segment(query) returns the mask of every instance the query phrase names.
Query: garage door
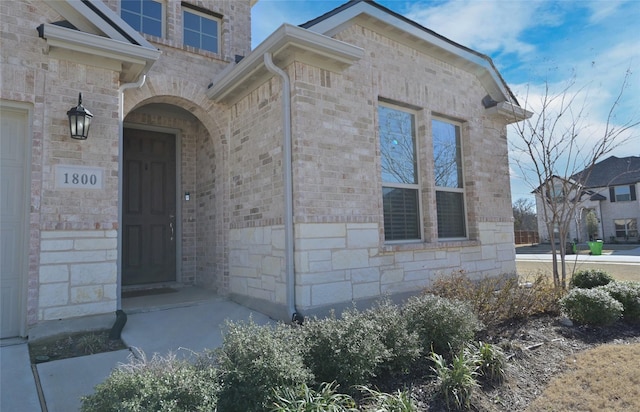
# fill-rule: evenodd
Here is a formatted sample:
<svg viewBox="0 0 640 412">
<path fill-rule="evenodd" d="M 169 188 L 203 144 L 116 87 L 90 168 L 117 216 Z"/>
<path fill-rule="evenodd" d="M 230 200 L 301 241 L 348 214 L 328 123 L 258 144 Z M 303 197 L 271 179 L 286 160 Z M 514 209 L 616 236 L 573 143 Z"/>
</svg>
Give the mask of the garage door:
<svg viewBox="0 0 640 412">
<path fill-rule="evenodd" d="M 26 220 L 28 215 L 27 190 L 27 175 L 28 119 L 28 111 L 4 106 L 0 106 L 0 137 L 1 141 L 0 152 L 0 224 L 1 230 L 0 245 L 0 284 L 1 292 L 0 299 L 1 319 L 0 338 L 6 338 L 20 335 L 25 309 L 23 305 L 24 299 L 24 284 L 26 277 Z"/>
</svg>

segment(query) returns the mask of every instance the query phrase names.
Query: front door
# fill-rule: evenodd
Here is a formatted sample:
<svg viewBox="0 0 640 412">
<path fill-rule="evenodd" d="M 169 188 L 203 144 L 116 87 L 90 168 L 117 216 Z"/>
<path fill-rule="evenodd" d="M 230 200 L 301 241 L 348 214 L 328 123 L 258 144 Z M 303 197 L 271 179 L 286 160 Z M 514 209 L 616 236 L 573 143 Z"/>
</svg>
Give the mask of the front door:
<svg viewBox="0 0 640 412">
<path fill-rule="evenodd" d="M 123 163 L 123 235 L 122 282 L 123 286 L 176 281 L 176 137 L 172 134 L 125 128 L 123 144 L 124 148 Z"/>
<path fill-rule="evenodd" d="M 4 338 L 18 336 L 21 332 L 23 309 L 23 289 L 26 267 L 26 221 L 28 214 L 27 152 L 28 146 L 28 112 L 3 106 L 0 110 L 0 213 L 1 217 L 0 256 L 0 288 L 1 292 L 0 301 L 0 338 Z"/>
</svg>

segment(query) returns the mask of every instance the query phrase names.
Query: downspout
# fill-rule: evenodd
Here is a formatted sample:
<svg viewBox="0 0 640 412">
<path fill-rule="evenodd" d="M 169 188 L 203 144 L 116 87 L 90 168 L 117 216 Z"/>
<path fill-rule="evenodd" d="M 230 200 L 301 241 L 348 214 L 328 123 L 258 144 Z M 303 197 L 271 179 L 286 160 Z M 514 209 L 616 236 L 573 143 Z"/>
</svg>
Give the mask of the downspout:
<svg viewBox="0 0 640 412">
<path fill-rule="evenodd" d="M 294 247 L 293 214 L 293 189 L 292 166 L 292 143 L 291 120 L 291 91 L 290 80 L 286 72 L 276 66 L 273 62 L 271 53 L 268 52 L 264 54 L 264 63 L 266 68 L 272 73 L 281 77 L 283 82 L 282 93 L 282 109 L 283 111 L 282 124 L 284 136 L 283 149 L 283 166 L 285 203 L 284 208 L 285 255 L 286 297 L 286 302 L 288 315 L 293 323 L 303 323 L 303 316 L 296 311 L 295 284 Z"/>
<path fill-rule="evenodd" d="M 122 208 L 119 206 L 118 217 L 117 258 L 117 280 L 116 291 L 117 301 L 116 320 L 110 332 L 109 339 L 119 339 L 121 332 L 127 321 L 127 317 L 125 313 L 122 309 L 122 301 L 121 297 L 122 291 L 122 274 L 121 270 L 122 260 Z M 122 206 L 123 174 L 123 165 L 122 161 L 123 147 L 124 111 L 124 91 L 128 89 L 139 88 L 143 86 L 146 80 L 146 74 L 142 74 L 137 82 L 127 83 L 120 85 L 118 92 L 119 103 L 118 120 L 118 140 L 119 168 L 118 191 L 118 204 Z"/>
</svg>

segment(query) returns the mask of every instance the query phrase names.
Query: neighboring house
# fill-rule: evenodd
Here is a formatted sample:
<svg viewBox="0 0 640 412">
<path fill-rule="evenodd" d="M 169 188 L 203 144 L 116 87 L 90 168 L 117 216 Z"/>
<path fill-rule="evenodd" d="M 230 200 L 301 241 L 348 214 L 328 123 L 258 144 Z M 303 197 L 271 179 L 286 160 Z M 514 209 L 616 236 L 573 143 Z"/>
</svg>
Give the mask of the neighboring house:
<svg viewBox="0 0 640 412">
<path fill-rule="evenodd" d="M 555 177 L 556 196 L 566 196 L 572 201 L 579 202 L 569 228 L 568 241 L 576 239 L 580 242 L 599 239 L 609 242 L 626 241 L 638 242 L 638 222 L 640 218 L 640 202 L 637 196 L 640 186 L 640 157 L 632 156 L 621 158 L 612 156 L 566 179 Z M 549 233 L 541 211 L 543 198 L 540 190 L 535 190 L 538 221 L 538 227 L 541 239 L 549 239 Z M 580 196 L 575 195 L 579 192 Z"/>
<path fill-rule="evenodd" d="M 474 276 L 515 272 L 515 259 L 505 125 L 530 115 L 520 107 L 488 57 L 453 42 L 373 2 L 353 1 L 298 27 L 285 24 L 251 51 L 250 19 L 253 0 L 38 1 L 1 1 L 2 77 L 2 336 L 28 335 L 29 330 L 58 320 L 97 315 L 110 319 L 121 305 L 123 289 L 189 285 L 208 288 L 276 318 L 287 319 L 355 301 L 417 292 L 437 275 L 462 270 Z M 76 105 L 79 92 L 93 119 L 87 140 L 70 139 L 67 110 Z"/>
</svg>

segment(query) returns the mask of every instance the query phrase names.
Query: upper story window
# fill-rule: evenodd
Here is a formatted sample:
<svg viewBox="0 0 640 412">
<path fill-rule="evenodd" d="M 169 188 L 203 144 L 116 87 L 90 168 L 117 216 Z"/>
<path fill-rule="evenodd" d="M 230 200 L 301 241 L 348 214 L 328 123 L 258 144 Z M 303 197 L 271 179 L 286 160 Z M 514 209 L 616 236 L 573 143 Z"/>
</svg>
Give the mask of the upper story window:
<svg viewBox="0 0 640 412">
<path fill-rule="evenodd" d="M 467 237 L 462 159 L 462 151 L 459 125 L 443 120 L 433 119 L 432 124 L 434 177 L 436 189 L 436 201 L 438 238 L 463 238 Z"/>
<path fill-rule="evenodd" d="M 183 18 L 183 38 L 184 45 L 210 51 L 215 53 L 219 53 L 219 38 L 220 18 L 214 14 L 196 10 L 183 3 Z"/>
<path fill-rule="evenodd" d="M 635 185 L 627 185 L 625 186 L 620 186 L 610 187 L 610 202 L 628 201 L 632 201 L 637 199 L 636 198 Z"/>
<path fill-rule="evenodd" d="M 415 114 L 409 111 L 381 103 L 378 108 L 378 127 L 380 143 L 383 202 L 384 233 L 386 241 L 420 240 L 422 236 L 420 212 L 420 188 L 418 182 L 418 168 L 416 152 L 415 123 Z"/>
<path fill-rule="evenodd" d="M 123 20 L 136 30 L 143 33 L 158 37 L 163 37 L 163 22 L 164 6 L 162 2 L 154 0 L 123 0 L 121 3 L 121 16 Z"/>
</svg>

